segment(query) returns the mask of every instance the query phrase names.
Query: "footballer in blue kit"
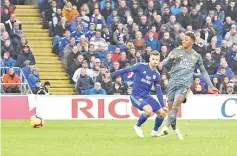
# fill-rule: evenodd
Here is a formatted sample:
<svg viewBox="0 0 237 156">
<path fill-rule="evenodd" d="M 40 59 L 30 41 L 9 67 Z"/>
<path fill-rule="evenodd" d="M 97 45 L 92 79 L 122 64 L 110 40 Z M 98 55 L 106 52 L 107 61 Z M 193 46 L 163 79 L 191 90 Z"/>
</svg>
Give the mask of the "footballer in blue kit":
<svg viewBox="0 0 237 156">
<path fill-rule="evenodd" d="M 152 112 L 156 113 L 157 115 L 155 122 L 154 128 L 151 133 L 151 137 L 152 135 L 154 137 L 159 136 L 158 129 L 161 125 L 166 115 L 166 109 L 164 105 L 163 96 L 163 94 L 160 85 L 160 75 L 157 70 L 157 67 L 159 63 L 160 57 L 160 55 L 158 51 L 152 51 L 150 54 L 149 63 L 138 63 L 130 67 L 122 69 L 112 73 L 111 72 L 111 77 L 121 75 L 127 72 L 133 72 L 134 74 L 134 78 L 132 90 L 130 97 L 132 105 L 144 112 L 142 113 L 137 123 L 133 128 L 139 137 L 144 137 L 141 127 L 142 124 L 151 116 Z M 158 101 L 153 98 L 150 94 L 151 89 L 154 84 L 157 95 Z"/>
</svg>

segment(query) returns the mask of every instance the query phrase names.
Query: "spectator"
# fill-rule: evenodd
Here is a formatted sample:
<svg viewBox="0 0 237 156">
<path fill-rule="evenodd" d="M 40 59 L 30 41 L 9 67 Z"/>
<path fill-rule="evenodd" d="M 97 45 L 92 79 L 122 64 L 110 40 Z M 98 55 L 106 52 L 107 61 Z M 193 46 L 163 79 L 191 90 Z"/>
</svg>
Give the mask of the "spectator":
<svg viewBox="0 0 237 156">
<path fill-rule="evenodd" d="M 140 50 L 144 51 L 145 47 L 145 42 L 143 38 L 142 39 L 142 34 L 139 30 L 138 33 L 137 31 L 135 37 L 137 38 L 133 41 L 136 49 L 139 50 Z"/>
<path fill-rule="evenodd" d="M 221 4 L 216 4 L 215 10 L 215 14 L 217 14 L 219 20 L 223 22 L 225 17 L 225 13 L 223 9 L 222 8 Z"/>
<path fill-rule="evenodd" d="M 231 1 L 229 4 L 229 5 L 225 11 L 226 15 L 225 14 L 226 18 L 228 16 L 230 16 L 233 21 L 237 21 L 237 11 L 236 2 L 235 1 Z"/>
<path fill-rule="evenodd" d="M 203 23 L 203 19 L 201 15 L 199 14 L 198 13 L 196 9 L 194 8 L 193 8 L 190 16 L 192 24 L 191 22 L 191 24 L 194 30 L 198 30 L 201 29 Z"/>
<path fill-rule="evenodd" d="M 180 14 L 182 10 L 181 1 L 182 0 L 175 0 L 175 4 L 172 6 L 171 7 L 171 13 L 176 16 L 176 15 Z"/>
<path fill-rule="evenodd" d="M 201 38 L 200 37 L 196 37 L 195 43 L 193 44 L 193 48 L 197 53 L 201 55 L 204 60 L 206 53 L 207 55 L 207 49 L 206 51 L 207 48 L 203 43 Z"/>
<path fill-rule="evenodd" d="M 117 61 L 115 62 L 119 61 L 120 57 L 120 48 L 118 47 L 116 47 L 114 52 L 112 54 L 112 59 L 114 62 Z"/>
<path fill-rule="evenodd" d="M 34 63 L 33 63 L 28 60 L 24 62 L 24 66 L 25 65 L 22 69 L 23 72 L 26 79 L 27 81 L 30 74 L 31 74 L 34 67 Z"/>
<path fill-rule="evenodd" d="M 105 76 L 103 80 L 102 79 L 101 87 L 105 89 L 106 93 L 106 95 L 113 95 L 114 94 L 113 90 L 112 81 L 110 76 Z"/>
<path fill-rule="evenodd" d="M 16 65 L 18 67 L 22 67 L 20 68 L 24 67 L 24 63 L 27 59 L 28 60 L 33 63 L 35 64 L 35 59 L 33 53 L 31 51 L 29 46 L 27 45 L 25 45 L 22 52 L 18 55 Z"/>
<path fill-rule="evenodd" d="M 78 10 L 77 12 L 77 7 L 75 6 L 71 6 L 73 5 L 69 2 L 67 2 L 62 11 L 63 18 L 64 16 L 68 22 L 69 21 L 71 23 L 74 21 L 75 17 L 79 15 Z"/>
<path fill-rule="evenodd" d="M 220 68 L 224 67 L 226 71 L 226 75 L 230 78 L 234 76 L 235 75 L 231 69 L 228 65 L 226 61 L 222 61 L 220 64 Z"/>
<path fill-rule="evenodd" d="M 91 38 L 95 36 L 96 32 L 95 31 L 95 25 L 94 24 L 90 24 L 89 29 L 89 30 L 90 31 L 86 32 L 85 37 L 89 39 L 88 40 L 89 42 Z"/>
<path fill-rule="evenodd" d="M 4 44 L 4 47 L 3 45 L 1 49 L 2 57 L 5 52 L 9 52 L 11 59 L 12 57 L 15 61 L 17 59 L 17 55 L 18 55 L 12 45 L 10 40 L 6 40 Z"/>
<path fill-rule="evenodd" d="M 195 77 L 194 79 L 194 83 L 192 84 L 190 88 L 193 93 L 196 94 L 203 94 L 204 92 L 204 85 L 200 82 L 200 78 L 199 77 Z"/>
<path fill-rule="evenodd" d="M 166 46 L 162 46 L 161 49 L 160 58 L 160 62 L 161 62 L 168 56 L 167 47 Z"/>
<path fill-rule="evenodd" d="M 231 83 L 228 83 L 227 86 L 226 90 L 226 94 L 237 94 L 234 90 L 233 86 L 235 85 Z"/>
<path fill-rule="evenodd" d="M 226 75 L 223 79 L 222 84 L 220 86 L 220 90 L 221 94 L 226 94 L 227 92 L 226 93 L 227 89 L 227 84 L 229 83 L 229 79 Z"/>
<path fill-rule="evenodd" d="M 108 74 L 107 68 L 105 66 L 101 65 L 100 68 L 99 75 L 97 76 L 95 81 L 98 82 L 102 83 L 103 80 L 106 74 L 107 72 Z"/>
<path fill-rule="evenodd" d="M 38 82 L 40 83 L 39 86 L 40 86 L 37 90 L 36 94 L 46 95 L 50 95 L 49 91 L 50 85 L 51 84 L 47 81 L 45 82 L 43 86 L 42 86 L 40 81 Z"/>
<path fill-rule="evenodd" d="M 86 60 L 84 60 L 82 64 L 82 67 L 76 70 L 72 78 L 72 80 L 76 83 L 79 78 L 80 78 L 81 70 L 84 68 L 86 71 L 86 75 L 91 76 L 89 77 L 93 78 L 93 70 L 92 70 L 88 68 L 89 64 L 88 66 L 88 61 Z"/>
<path fill-rule="evenodd" d="M 106 24 L 103 29 L 102 33 L 101 37 L 102 35 L 102 39 L 103 37 L 109 46 L 110 45 L 112 41 L 113 33 L 112 34 L 109 30 L 109 28 Z"/>
<path fill-rule="evenodd" d="M 75 22 L 71 23 L 70 27 L 70 31 L 72 32 L 77 31 L 78 25 L 80 25 L 82 30 L 82 33 L 86 33 L 88 29 L 87 28 L 83 23 L 82 21 L 82 17 L 81 16 L 77 16 L 74 21 Z"/>
<path fill-rule="evenodd" d="M 1 61 L 1 65 L 2 63 L 3 67 L 14 67 L 16 64 L 16 60 L 15 60 L 11 58 L 10 57 L 10 53 L 6 51 L 5 53 L 4 51 L 3 59 Z"/>
<path fill-rule="evenodd" d="M 129 63 L 129 61 L 126 56 L 126 53 L 125 52 L 121 52 L 120 54 L 120 58 L 118 62 L 119 62 L 120 66 L 120 69 L 122 69 L 126 67 L 126 63 Z"/>
<path fill-rule="evenodd" d="M 71 33 L 71 37 L 74 37 L 76 39 L 76 43 L 77 45 L 80 41 L 81 37 L 85 35 L 82 30 L 82 26 L 80 25 L 77 26 L 77 31 L 75 31 Z"/>
<path fill-rule="evenodd" d="M 149 63 L 150 53 L 152 50 L 151 46 L 149 45 L 147 45 L 145 50 L 144 59 L 147 63 L 148 61 Z"/>
<path fill-rule="evenodd" d="M 225 22 L 223 26 L 223 36 L 225 36 L 227 32 L 229 32 L 231 29 L 232 24 L 232 20 L 230 16 L 228 16 L 225 18 Z"/>
<path fill-rule="evenodd" d="M 0 33 L 2 34 L 7 31 L 6 30 L 4 23 L 0 23 Z"/>
<path fill-rule="evenodd" d="M 165 24 L 169 22 L 171 14 L 170 9 L 169 7 L 165 7 L 164 10 L 164 14 L 162 14 L 162 18 L 160 18 L 164 21 L 162 22 L 165 23 Z"/>
<path fill-rule="evenodd" d="M 5 9 L 9 11 L 8 12 L 11 14 L 14 14 L 15 8 L 10 2 L 9 0 L 4 0 L 4 4 L 2 5 L 1 6 L 1 13 L 2 15 L 5 11 Z"/>
<path fill-rule="evenodd" d="M 213 77 L 212 82 L 213 86 L 217 88 L 220 88 L 220 84 L 218 78 L 217 77 Z"/>
<path fill-rule="evenodd" d="M 28 77 L 28 83 L 33 93 L 36 94 L 37 92 L 37 87 L 36 89 L 37 86 L 36 85 L 39 80 L 40 80 L 39 75 L 39 68 L 34 67 L 32 70 L 32 72 Z"/>
<path fill-rule="evenodd" d="M 12 41 L 14 47 L 16 47 L 19 43 L 20 45 L 20 40 L 23 35 L 24 37 L 23 31 L 19 29 L 19 24 L 20 23 L 16 22 L 13 24 L 13 29 L 9 31 L 9 34 Z"/>
<path fill-rule="evenodd" d="M 220 60 L 222 56 L 221 52 L 221 48 L 220 47 L 216 47 L 215 49 L 216 50 L 211 53 L 211 57 L 212 57 L 218 65 L 220 62 Z"/>
<path fill-rule="evenodd" d="M 165 75 L 165 78 L 162 77 L 163 80 L 171 78 L 170 77 L 170 76 L 167 69 L 164 67 L 163 67 L 161 62 L 160 62 L 157 68 L 157 71 L 161 74 L 159 75 L 163 75 L 161 76 Z"/>
<path fill-rule="evenodd" d="M 100 83 L 98 82 L 96 82 L 94 88 L 90 89 L 89 91 L 89 95 L 106 95 L 106 91 L 102 88 Z"/>
<path fill-rule="evenodd" d="M 108 49 L 108 46 L 106 42 L 101 36 L 101 32 L 97 30 L 95 36 L 91 38 L 90 43 L 90 44 L 94 45 L 94 47 L 95 51 L 99 51 L 101 47 L 103 47 L 107 49 Z"/>
<path fill-rule="evenodd" d="M 90 61 L 92 56 L 96 57 L 97 59 L 99 56 L 97 52 L 96 52 L 93 44 L 90 44 L 89 47 L 89 51 L 85 53 L 84 54 L 84 58 L 89 62 Z"/>
<path fill-rule="evenodd" d="M 117 61 L 113 62 L 113 67 L 110 71 L 110 73 L 114 72 L 120 69 L 120 65 L 119 62 L 115 62 Z"/>
<path fill-rule="evenodd" d="M 71 34 L 69 30 L 67 30 L 66 32 L 65 30 L 64 37 L 61 38 L 58 44 L 59 56 L 62 57 L 64 55 L 63 52 L 65 48 L 70 42 L 70 36 Z"/>
<path fill-rule="evenodd" d="M 139 31 L 141 32 L 144 37 L 145 35 L 150 29 L 150 25 L 149 21 L 148 21 L 146 16 L 143 15 L 142 17 L 141 15 L 139 27 Z"/>
<path fill-rule="evenodd" d="M 214 35 L 212 31 L 211 32 L 205 24 L 202 28 L 201 37 L 201 38 L 205 41 L 206 45 L 211 42 L 211 38 L 212 39 Z"/>
<path fill-rule="evenodd" d="M 8 73 L 3 76 L 3 90 L 7 93 L 18 93 L 22 92 L 20 90 L 20 82 L 21 84 L 19 77 L 18 78 L 17 74 L 14 73 L 14 69 L 11 67 L 10 66 Z"/>
<path fill-rule="evenodd" d="M 13 28 L 14 23 L 17 22 L 19 23 L 19 30 L 21 30 L 21 25 L 20 21 L 17 20 L 15 14 L 11 14 L 10 19 L 9 20 L 5 22 L 6 29 L 9 34 L 10 30 L 14 29 Z"/>
<path fill-rule="evenodd" d="M 82 67 L 82 63 L 85 61 L 83 55 L 79 55 L 78 54 L 77 59 L 74 60 L 72 64 L 68 69 L 68 73 L 71 79 L 73 76 L 73 75 L 77 69 L 81 68 Z"/>
<path fill-rule="evenodd" d="M 207 53 L 204 61 L 204 66 L 207 71 L 209 75 L 212 75 L 216 73 L 217 71 L 217 64 L 215 60 L 213 59 L 211 54 L 209 53 Z"/>
<path fill-rule="evenodd" d="M 210 33 L 214 35 L 214 36 L 218 34 L 218 30 L 216 24 L 213 23 L 211 18 L 212 17 L 208 16 L 206 18 L 205 24 L 204 24 L 207 28 Z"/>
<path fill-rule="evenodd" d="M 119 16 L 118 15 L 118 10 L 117 9 L 113 9 L 112 13 L 109 15 L 106 21 L 106 22 L 109 27 L 112 23 L 113 25 L 114 17 L 116 17 L 119 23 L 121 20 Z"/>
<path fill-rule="evenodd" d="M 94 24 L 96 29 L 97 30 L 101 30 L 102 29 L 104 25 L 106 25 L 104 17 L 101 15 L 99 9 L 95 9 L 94 12 L 95 13 L 91 16 L 90 20 L 90 24 Z"/>
<path fill-rule="evenodd" d="M 230 31 L 226 33 L 225 38 L 225 39 L 227 42 L 227 46 L 229 47 L 234 44 L 237 44 L 237 33 L 236 26 L 234 25 L 232 25 Z"/>
<path fill-rule="evenodd" d="M 221 67 L 220 69 L 215 76 L 216 77 L 217 77 L 219 82 L 223 82 L 224 78 L 224 77 L 228 77 L 226 73 L 225 67 Z"/>
<path fill-rule="evenodd" d="M 102 63 L 109 71 L 111 70 L 113 66 L 113 62 L 111 53 L 107 53 L 106 58 Z"/>
<path fill-rule="evenodd" d="M 113 41 L 116 45 L 122 47 L 120 46 L 125 46 L 125 44 L 128 40 L 129 38 L 127 30 L 125 30 L 123 25 L 124 24 L 120 23 L 117 25 L 117 29 L 113 34 Z"/>
<path fill-rule="evenodd" d="M 77 45 L 78 49 L 81 53 L 85 53 L 88 52 L 89 48 L 89 42 L 87 38 L 83 35 L 82 35 L 80 39 L 80 41 Z"/>
<path fill-rule="evenodd" d="M 164 35 L 163 39 L 162 37 L 160 41 L 160 46 L 166 46 L 168 51 L 169 52 L 173 49 L 175 45 L 174 46 L 174 41 L 170 36 L 169 32 L 165 32 Z M 159 52 L 159 49 L 158 50 Z"/>
<path fill-rule="evenodd" d="M 20 40 L 20 44 L 18 44 L 15 48 L 15 53 L 17 53 L 13 56 L 12 57 L 16 60 L 18 55 L 19 55 L 24 48 L 24 46 L 28 44 L 28 42 L 26 38 L 27 37 L 22 36 Z"/>
<path fill-rule="evenodd" d="M 145 40 L 146 45 L 147 45 L 151 46 L 152 50 L 156 50 L 159 51 L 160 49 L 160 41 L 155 38 L 154 39 L 154 34 L 150 29 L 149 33 L 149 37 Z"/>
<path fill-rule="evenodd" d="M 78 51 L 78 47 L 76 46 L 74 46 L 71 53 L 68 54 L 67 61 L 67 67 L 70 68 L 73 63 L 76 59 L 77 59 L 78 55 L 82 55 L 83 54 Z M 70 70 L 69 68 L 67 71 L 67 73 L 69 73 L 69 69 Z"/>
<path fill-rule="evenodd" d="M 228 52 L 229 48 L 227 45 L 227 41 L 226 40 L 222 40 L 221 52 L 222 52 L 225 57 L 226 57 Z"/>
<path fill-rule="evenodd" d="M 88 30 L 90 22 L 90 18 L 87 16 L 85 11 L 83 10 L 81 10 L 81 24 L 84 25 Z M 91 25 L 92 25 L 92 24 L 91 23 Z M 93 30 L 94 30 L 94 29 L 93 28 Z"/>
<path fill-rule="evenodd" d="M 183 28 L 188 28 L 186 27 L 192 24 L 192 21 L 190 15 L 188 13 L 188 8 L 186 7 L 182 7 L 182 12 L 181 13 L 177 15 L 177 22 L 180 23 Z"/>
<path fill-rule="evenodd" d="M 112 9 L 114 8 L 114 4 L 113 0 L 112 1 L 113 6 L 111 8 L 111 4 L 110 0 L 106 0 L 108 1 L 104 0 L 100 2 L 100 7 L 101 5 L 100 9 L 103 11 L 101 13 L 104 17 L 104 19 L 107 19 L 110 14 L 112 13 Z"/>
<path fill-rule="evenodd" d="M 76 85 L 76 89 L 77 93 L 83 95 L 85 94 L 85 90 L 90 89 L 94 86 L 94 83 L 91 77 L 86 74 L 86 68 L 82 68 L 81 71 L 80 76 L 77 81 Z"/>
<path fill-rule="evenodd" d="M 115 79 L 115 83 L 113 85 L 113 90 L 114 94 L 125 95 L 127 95 L 127 91 L 128 87 L 127 84 L 122 81 L 122 77 L 121 76 L 117 76 Z"/>
<path fill-rule="evenodd" d="M 137 63 L 141 63 L 146 61 L 142 58 L 142 57 L 140 52 L 138 50 L 135 54 L 135 59 L 134 57 L 131 61 L 131 65 L 133 65 Z"/>
<path fill-rule="evenodd" d="M 197 84 L 194 89 L 193 94 L 204 94 L 204 88 L 199 84 Z"/>
<path fill-rule="evenodd" d="M 4 10 L 2 14 L 1 12 L 1 23 L 4 23 L 10 19 L 10 15 L 12 14 L 10 14 L 8 9 L 6 8 L 2 9 Z"/>
</svg>

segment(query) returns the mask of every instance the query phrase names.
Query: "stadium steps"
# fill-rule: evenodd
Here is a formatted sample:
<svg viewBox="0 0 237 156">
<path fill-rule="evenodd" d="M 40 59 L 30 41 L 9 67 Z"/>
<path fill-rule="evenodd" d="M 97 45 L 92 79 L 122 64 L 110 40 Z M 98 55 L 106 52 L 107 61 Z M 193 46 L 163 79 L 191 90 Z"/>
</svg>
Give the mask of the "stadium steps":
<svg viewBox="0 0 237 156">
<path fill-rule="evenodd" d="M 49 37 L 48 31 L 42 27 L 42 23 L 41 18 L 39 14 L 39 10 L 37 6 L 31 5 L 16 5 L 16 11 L 15 9 L 16 17 L 22 24 L 22 28 L 24 33 L 28 41 L 29 46 L 35 57 L 36 61 L 36 67 L 40 68 L 40 77 L 42 82 L 49 81 L 51 84 L 50 93 L 53 95 L 73 95 L 75 94 L 74 90 L 73 85 L 70 84 L 70 81 L 66 73 L 63 68 L 62 64 L 58 57 L 53 53 L 52 52 L 52 37 Z"/>
</svg>

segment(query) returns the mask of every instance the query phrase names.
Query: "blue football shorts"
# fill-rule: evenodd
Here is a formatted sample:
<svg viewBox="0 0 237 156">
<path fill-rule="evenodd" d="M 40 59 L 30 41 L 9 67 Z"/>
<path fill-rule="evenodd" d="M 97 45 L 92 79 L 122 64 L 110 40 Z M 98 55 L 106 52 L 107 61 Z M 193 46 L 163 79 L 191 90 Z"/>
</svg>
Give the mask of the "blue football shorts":
<svg viewBox="0 0 237 156">
<path fill-rule="evenodd" d="M 143 111 L 143 107 L 146 105 L 150 105 L 152 108 L 154 113 L 156 113 L 161 107 L 160 103 L 155 99 L 151 96 L 150 95 L 146 97 L 142 97 L 134 95 L 130 95 L 131 102 L 133 106 L 134 106 L 140 110 Z"/>
</svg>

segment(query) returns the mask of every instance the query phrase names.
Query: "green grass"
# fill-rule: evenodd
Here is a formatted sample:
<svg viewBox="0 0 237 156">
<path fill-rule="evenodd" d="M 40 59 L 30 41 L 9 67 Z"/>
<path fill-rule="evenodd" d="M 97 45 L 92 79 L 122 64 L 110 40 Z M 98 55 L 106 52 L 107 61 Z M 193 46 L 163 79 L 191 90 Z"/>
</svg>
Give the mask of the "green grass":
<svg viewBox="0 0 237 156">
<path fill-rule="evenodd" d="M 183 142 L 178 140 L 172 131 L 167 138 L 152 138 L 149 135 L 153 126 L 153 121 L 148 121 L 143 127 L 145 138 L 141 139 L 136 136 L 131 127 L 137 121 L 131 120 L 111 120 L 69 121 L 48 121 L 43 128 L 35 129 L 30 127 L 29 121 L 8 121 L 4 120 L 2 123 L 2 156 L 151 156 L 155 155 L 160 156 L 237 156 L 237 120 L 187 120 L 177 121 L 184 138 Z"/>
</svg>

